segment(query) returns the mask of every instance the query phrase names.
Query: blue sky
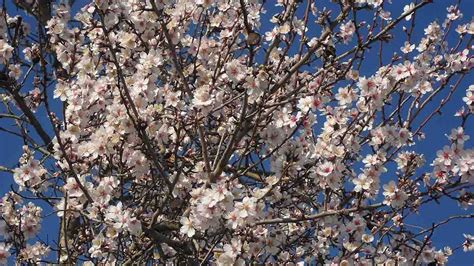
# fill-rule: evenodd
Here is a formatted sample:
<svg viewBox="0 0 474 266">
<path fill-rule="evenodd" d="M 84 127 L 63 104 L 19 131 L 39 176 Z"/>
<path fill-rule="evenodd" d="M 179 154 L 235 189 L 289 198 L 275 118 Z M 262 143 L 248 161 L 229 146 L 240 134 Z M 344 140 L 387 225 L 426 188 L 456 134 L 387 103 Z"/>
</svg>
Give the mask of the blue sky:
<svg viewBox="0 0 474 266">
<path fill-rule="evenodd" d="M 462 99 L 468 86 L 474 83 L 472 72 L 463 81 L 453 96 L 452 102 L 444 107 L 442 116 L 435 116 L 425 128 L 426 139 L 418 142 L 411 149 L 424 154 L 427 167 L 432 162 L 436 155 L 436 151 L 449 143 L 445 135 L 460 124 L 460 119 L 453 116 L 456 111 L 463 105 Z M 452 214 L 472 213 L 472 209 L 465 211 L 457 206 L 457 203 L 450 200 L 442 200 L 440 205 L 434 203 L 424 207 L 420 214 L 412 216 L 409 221 L 414 224 L 425 226 L 430 226 L 432 222 L 440 220 Z M 463 241 L 462 233 L 474 234 L 474 223 L 469 220 L 459 220 L 443 226 L 433 237 L 434 244 L 438 249 L 446 245 L 453 247 Z M 423 28 L 436 19 L 440 24 L 444 21 L 446 13 L 446 7 L 457 1 L 437 0 L 434 4 L 430 4 L 417 13 L 415 34 L 412 39 L 415 43 L 418 42 L 423 33 Z M 16 137 L 0 132 L 0 165 L 11 167 L 16 164 L 21 153 L 21 144 Z M 40 236 L 43 240 L 56 238 L 57 219 L 55 214 L 46 216 Z M 392 52 L 396 51 L 401 54 L 399 50 L 405 40 L 400 29 L 394 32 L 396 37 L 385 45 L 384 55 L 385 63 L 389 60 Z M 465 253 L 458 250 L 449 260 L 449 265 L 472 265 L 474 260 L 473 253 Z M 361 75 L 370 76 L 378 67 L 377 56 L 373 53 L 375 50 L 366 54 L 366 59 L 361 71 Z M 474 14 L 473 1 L 467 0 L 461 2 L 461 10 L 465 16 L 461 20 L 465 22 L 470 21 Z M 0 171 L 0 196 L 8 191 L 10 186 L 13 182 L 11 175 Z M 392 17 L 401 13 L 404 5 L 411 2 L 404 0 L 393 0 L 394 4 L 387 9 L 392 12 Z M 474 122 L 472 116 L 465 129 L 471 138 L 464 146 L 473 148 L 474 138 Z M 272 12 L 272 8 L 268 8 L 267 16 L 263 14 L 262 29 L 267 30 L 270 25 L 265 21 Z M 446 95 L 442 93 L 434 99 L 433 104 L 425 113 L 430 112 L 436 104 Z M 43 117 L 42 122 L 49 124 L 42 108 L 38 113 L 39 117 Z M 0 127 L 9 127 L 12 121 L 0 120 Z M 451 44 L 457 40 L 454 31 L 447 40 Z M 75 3 L 74 10 L 87 1 L 80 0 Z M 45 216 L 52 211 L 43 204 L 39 204 L 44 208 Z M 7 6 L 13 13 L 17 12 L 11 5 L 9 0 Z M 316 35 L 320 32 L 313 32 L 311 28 L 308 35 Z M 403 24 L 409 25 L 408 21 Z M 19 14 L 24 15 L 20 10 Z M 32 20 L 25 17 L 26 20 Z"/>
</svg>

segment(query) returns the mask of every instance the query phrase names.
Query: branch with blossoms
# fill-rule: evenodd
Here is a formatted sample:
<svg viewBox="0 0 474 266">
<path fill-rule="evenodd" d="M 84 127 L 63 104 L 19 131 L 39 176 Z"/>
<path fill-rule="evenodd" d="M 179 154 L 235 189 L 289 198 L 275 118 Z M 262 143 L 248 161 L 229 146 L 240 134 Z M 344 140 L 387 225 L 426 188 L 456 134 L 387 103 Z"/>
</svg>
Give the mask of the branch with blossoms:
<svg viewBox="0 0 474 266">
<path fill-rule="evenodd" d="M 448 224 L 474 218 L 469 208 L 473 204 L 474 154 L 470 138 L 474 100 L 474 85 L 469 86 L 474 60 L 471 55 L 474 20 L 462 16 L 464 2 L 418 0 L 403 7 L 386 0 L 278 1 L 237 0 L 233 1 L 184 0 L 108 1 L 20 1 L 3 1 L 0 17 L 0 133 L 12 140 L 20 159 L 0 161 L 1 180 L 11 187 L 0 201 L 0 263 L 109 264 L 190 264 L 209 265 L 310 263 L 320 265 L 425 264 L 444 264 L 461 249 L 472 251 L 474 238 L 467 231 L 457 247 L 437 247 L 433 237 Z M 421 149 L 423 140 L 437 135 L 429 130 L 436 118 L 449 116 L 454 107 L 458 121 L 456 128 L 439 127 L 437 133 L 447 133 L 447 140 L 431 150 Z M 443 205 L 452 201 L 459 204 L 458 214 L 444 215 L 429 225 L 412 222 L 433 204 Z M 446 8 L 446 16 L 427 23 L 418 14 L 430 8 Z"/>
</svg>

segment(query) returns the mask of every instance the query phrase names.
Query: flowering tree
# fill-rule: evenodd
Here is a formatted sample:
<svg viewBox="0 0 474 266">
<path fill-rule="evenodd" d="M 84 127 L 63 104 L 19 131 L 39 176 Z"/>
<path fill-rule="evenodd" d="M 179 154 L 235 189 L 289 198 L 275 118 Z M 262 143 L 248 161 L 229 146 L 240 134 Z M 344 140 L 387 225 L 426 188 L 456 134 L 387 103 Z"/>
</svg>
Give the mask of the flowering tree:
<svg viewBox="0 0 474 266">
<path fill-rule="evenodd" d="M 2 166 L 1 171 L 11 173 L 15 183 L 0 201 L 0 264 L 15 261 L 34 264 L 38 262 L 104 264 L 122 263 L 126 265 L 152 263 L 240 265 L 254 263 L 312 263 L 336 265 L 385 265 L 444 264 L 456 249 L 471 250 L 474 237 L 465 234 L 465 242 L 451 248 L 433 246 L 432 237 L 446 222 L 474 218 L 474 214 L 450 215 L 426 228 L 409 224 L 405 221 L 434 201 L 447 198 L 466 208 L 473 203 L 474 155 L 466 132 L 474 109 L 474 86 L 462 86 L 474 65 L 474 58 L 469 55 L 474 28 L 474 20 L 463 18 L 459 1 L 452 1 L 445 17 L 423 26 L 415 23 L 418 12 L 441 1 L 418 0 L 403 7 L 381 0 L 339 0 L 335 1 L 293 0 L 264 1 L 254 0 L 130 0 L 126 1 L 106 0 L 78 3 L 72 1 L 16 0 L 9 4 L 4 1 L 0 16 L 0 82 L 2 101 L 0 131 L 20 138 L 23 153 L 17 166 Z M 424 128 L 445 106 L 457 103 L 459 127 L 438 129 L 450 133 L 432 162 L 426 162 L 416 143 L 425 137 Z M 57 228 L 40 228 L 47 213 L 58 217 Z M 41 230 L 58 234 L 47 242 L 37 236 Z M 456 90 L 465 90 L 462 105 L 454 97 Z"/>
</svg>

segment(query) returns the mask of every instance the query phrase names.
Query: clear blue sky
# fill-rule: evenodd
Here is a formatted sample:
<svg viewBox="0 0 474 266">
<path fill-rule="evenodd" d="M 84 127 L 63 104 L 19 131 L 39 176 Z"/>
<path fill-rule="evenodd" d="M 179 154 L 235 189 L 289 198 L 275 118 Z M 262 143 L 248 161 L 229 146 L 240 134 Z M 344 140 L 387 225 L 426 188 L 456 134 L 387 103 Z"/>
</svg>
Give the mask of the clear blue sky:
<svg viewBox="0 0 474 266">
<path fill-rule="evenodd" d="M 463 105 L 462 98 L 465 94 L 465 90 L 469 85 L 474 83 L 473 75 L 469 74 L 464 80 L 459 88 L 453 96 L 452 102 L 443 109 L 443 115 L 434 117 L 424 130 L 427 136 L 425 140 L 419 142 L 411 148 L 416 151 L 425 154 L 426 163 L 428 167 L 434 158 L 436 151 L 449 143 L 444 134 L 449 134 L 451 129 L 457 127 L 460 123 L 458 118 L 453 117 L 454 113 Z M 443 200 L 440 205 L 434 203 L 425 207 L 419 215 L 411 217 L 411 223 L 429 227 L 432 222 L 440 220 L 452 214 L 471 213 L 472 209 L 465 211 L 458 207 L 456 202 L 449 200 Z M 462 233 L 474 234 L 474 224 L 471 220 L 453 221 L 445 226 L 433 236 L 434 244 L 438 249 L 446 245 L 453 247 L 463 241 Z M 415 34 L 412 39 L 417 43 L 423 33 L 423 28 L 436 18 L 441 25 L 446 15 L 446 7 L 456 1 L 436 0 L 434 4 L 430 4 L 417 13 Z M 21 153 L 21 142 L 16 138 L 0 131 L 0 165 L 11 167 L 16 164 Z M 54 214 L 45 218 L 44 227 L 39 236 L 46 241 L 56 239 L 57 218 Z M 474 259 L 473 253 L 466 253 L 459 251 L 449 258 L 449 265 L 473 265 Z M 396 51 L 400 54 L 399 49 L 405 41 L 405 37 L 400 38 L 402 31 L 395 31 L 395 38 L 385 45 L 385 55 L 389 55 L 384 62 L 388 61 L 392 52 Z M 377 58 L 374 53 L 368 53 L 361 72 L 362 75 L 370 76 L 378 66 Z M 461 4 L 461 10 L 464 14 L 463 21 L 470 21 L 474 14 L 473 0 L 464 0 Z M 0 196 L 8 191 L 10 186 L 13 182 L 11 174 L 0 172 Z M 401 13 L 404 5 L 411 2 L 404 0 L 393 0 L 394 4 L 388 5 L 393 17 Z M 474 141 L 474 121 L 472 117 L 466 128 L 471 138 L 465 145 L 472 148 Z M 269 25 L 265 21 L 272 12 L 271 8 L 262 21 L 262 29 L 268 29 Z M 0 120 L 0 127 L 10 127 L 12 121 Z M 52 210 L 43 204 L 39 203 L 44 209 L 44 215 L 49 214 Z M 75 10 L 87 1 L 81 0 L 76 2 L 74 6 Z M 446 95 L 442 93 L 436 97 L 434 103 L 438 102 Z M 451 38 L 447 41 L 454 44 L 456 34 L 451 34 Z M 10 12 L 14 10 L 10 1 L 6 1 Z M 39 115 L 45 117 L 43 109 L 40 110 Z M 45 118 L 41 120 L 49 124 Z M 267 1 L 267 5 L 273 1 Z M 18 13 L 24 16 L 23 12 Z"/>
</svg>

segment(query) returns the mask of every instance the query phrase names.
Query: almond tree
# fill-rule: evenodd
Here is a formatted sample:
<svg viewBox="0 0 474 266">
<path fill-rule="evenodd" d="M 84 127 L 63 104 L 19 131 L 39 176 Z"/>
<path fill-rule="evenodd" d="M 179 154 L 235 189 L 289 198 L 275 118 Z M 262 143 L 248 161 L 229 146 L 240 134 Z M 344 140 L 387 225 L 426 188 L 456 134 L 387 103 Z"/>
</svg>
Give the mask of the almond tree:
<svg viewBox="0 0 474 266">
<path fill-rule="evenodd" d="M 462 209 L 473 204 L 474 154 L 467 132 L 474 109 L 474 87 L 462 82 L 472 77 L 473 57 L 469 55 L 474 28 L 473 18 L 463 17 L 461 1 L 418 0 L 407 5 L 380 0 L 341 0 L 325 1 L 303 0 L 128 0 L 64 1 L 18 0 L 3 2 L 0 19 L 0 89 L 2 101 L 0 131 L 17 137 L 23 153 L 17 165 L 5 165 L 1 167 L 15 182 L 0 201 L 0 264 L 7 263 L 124 264 L 228 265 L 306 263 L 334 265 L 383 265 L 444 264 L 457 249 L 472 250 L 474 238 L 466 233 L 465 242 L 453 247 L 435 247 L 431 238 L 447 223 L 474 217 L 459 209 L 460 215 L 448 216 L 426 228 L 406 221 L 430 204 L 445 199 L 458 202 Z M 458 128 L 438 128 L 448 134 L 444 143 L 432 143 L 440 146 L 435 160 L 427 162 L 417 145 L 425 136 L 424 128 L 448 106 L 456 105 Z M 439 5 L 442 11 L 448 1 L 446 13 L 424 26 L 415 17 L 430 5 Z M 57 216 L 57 228 L 45 227 L 43 218 Z M 455 93 L 465 89 L 462 101 Z"/>
</svg>

